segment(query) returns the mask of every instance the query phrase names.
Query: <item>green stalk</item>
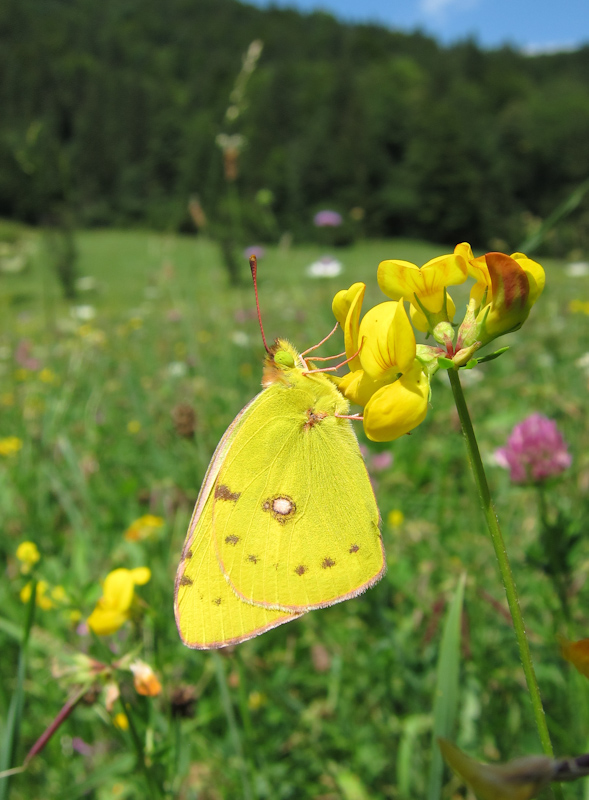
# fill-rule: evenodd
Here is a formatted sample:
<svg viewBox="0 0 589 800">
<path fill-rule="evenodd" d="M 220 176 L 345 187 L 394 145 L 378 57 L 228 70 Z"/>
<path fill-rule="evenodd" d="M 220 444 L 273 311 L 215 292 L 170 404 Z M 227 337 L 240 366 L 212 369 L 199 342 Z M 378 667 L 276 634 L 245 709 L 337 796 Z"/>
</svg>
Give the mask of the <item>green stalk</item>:
<svg viewBox="0 0 589 800">
<path fill-rule="evenodd" d="M 461 425 L 469 461 L 476 485 L 487 525 L 494 547 L 514 627 L 522 664 L 530 696 L 536 724 L 544 753 L 551 757 L 555 757 L 549 734 L 539 688 L 532 660 L 516 588 L 504 542 L 492 501 L 476 438 L 457 371 L 449 369 L 448 373 Z M 560 786 L 554 789 L 560 796 Z"/>
<path fill-rule="evenodd" d="M 241 777 L 242 787 L 242 792 L 244 800 L 252 800 L 253 795 L 249 780 L 248 772 L 244 754 L 244 750 L 239 730 L 236 721 L 232 703 L 227 683 L 224 664 L 222 658 L 217 651 L 213 650 L 211 654 L 215 667 L 222 705 L 225 713 L 234 750 L 237 757 Z"/>
<path fill-rule="evenodd" d="M 152 771 L 146 760 L 146 755 L 142 741 L 136 726 L 133 712 L 130 704 L 125 702 L 119 697 L 121 706 L 128 722 L 130 735 L 136 754 L 138 761 L 138 765 L 145 779 L 149 796 L 154 800 L 156 800 L 162 796 L 157 780 L 153 776 Z"/>
</svg>

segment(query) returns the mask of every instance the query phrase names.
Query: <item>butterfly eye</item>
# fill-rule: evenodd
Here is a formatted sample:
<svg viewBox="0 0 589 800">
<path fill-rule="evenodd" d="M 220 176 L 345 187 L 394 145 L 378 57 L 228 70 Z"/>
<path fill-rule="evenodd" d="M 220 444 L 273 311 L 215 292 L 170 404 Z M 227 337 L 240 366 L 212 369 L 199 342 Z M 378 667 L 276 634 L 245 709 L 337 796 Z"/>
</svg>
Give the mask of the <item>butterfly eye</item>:
<svg viewBox="0 0 589 800">
<path fill-rule="evenodd" d="M 274 354 L 274 360 L 277 364 L 291 368 L 295 366 L 295 362 L 293 356 L 289 352 L 282 350 L 279 351 Z"/>
</svg>

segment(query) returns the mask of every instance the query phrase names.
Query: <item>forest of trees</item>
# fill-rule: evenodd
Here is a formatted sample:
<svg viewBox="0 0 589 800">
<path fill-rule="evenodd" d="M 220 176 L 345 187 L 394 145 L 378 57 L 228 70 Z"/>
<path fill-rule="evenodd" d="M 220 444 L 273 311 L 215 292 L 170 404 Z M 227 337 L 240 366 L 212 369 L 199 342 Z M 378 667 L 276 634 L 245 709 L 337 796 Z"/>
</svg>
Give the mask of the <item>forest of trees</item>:
<svg viewBox="0 0 589 800">
<path fill-rule="evenodd" d="M 219 134 L 244 136 L 233 187 L 249 235 L 270 241 L 287 229 L 297 237 L 310 235 L 313 212 L 326 207 L 354 216 L 365 235 L 414 235 L 451 243 L 465 238 L 482 247 L 500 238 L 515 246 L 535 219 L 544 218 L 589 176 L 589 45 L 575 52 L 529 57 L 509 47 L 487 52 L 470 41 L 444 48 L 426 35 L 397 33 L 375 25 L 346 25 L 323 13 L 303 15 L 287 10 L 263 10 L 230 0 L 5 0 L 0 6 L 0 216 L 41 224 L 56 214 L 72 214 L 76 225 L 144 225 L 173 230 L 195 230 L 188 211 L 189 199 L 196 195 L 210 219 L 222 219 L 228 194 Z M 264 48 L 247 84 L 243 108 L 233 121 L 226 116 L 229 98 L 249 44 L 261 39 Z M 562 248 L 586 247 L 589 203 L 585 200 Z"/>
</svg>

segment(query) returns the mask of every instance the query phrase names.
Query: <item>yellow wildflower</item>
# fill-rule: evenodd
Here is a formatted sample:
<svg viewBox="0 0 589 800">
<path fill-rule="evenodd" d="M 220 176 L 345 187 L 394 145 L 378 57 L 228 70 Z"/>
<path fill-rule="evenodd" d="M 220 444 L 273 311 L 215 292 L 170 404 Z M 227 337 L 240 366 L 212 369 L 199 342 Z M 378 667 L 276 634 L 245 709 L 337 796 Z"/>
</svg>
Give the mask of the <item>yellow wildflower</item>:
<svg viewBox="0 0 589 800">
<path fill-rule="evenodd" d="M 137 660 L 130 664 L 130 669 L 133 674 L 134 682 L 134 686 L 138 694 L 145 696 L 156 696 L 161 693 L 162 687 L 151 667 L 146 663 L 140 660 Z"/>
<path fill-rule="evenodd" d="M 471 291 L 467 313 L 458 334 L 458 348 L 468 348 L 475 344 L 481 346 L 502 335 L 519 329 L 528 316 L 532 307 L 542 293 L 545 283 L 545 273 L 540 264 L 517 252 L 509 256 L 502 253 L 492 252 L 475 259 L 469 243 L 462 243 L 456 246 L 456 252 L 466 259 L 470 275 L 475 278 L 476 282 Z"/>
<path fill-rule="evenodd" d="M 125 713 L 119 711 L 113 718 L 113 723 L 115 727 L 122 731 L 128 730 L 129 726 L 128 718 Z"/>
<path fill-rule="evenodd" d="M 404 515 L 402 511 L 398 509 L 394 509 L 389 512 L 387 517 L 387 521 L 391 528 L 395 529 L 400 527 L 404 521 Z"/>
<path fill-rule="evenodd" d="M 132 434 L 137 434 L 141 429 L 141 423 L 137 420 L 132 420 L 128 422 L 127 427 L 128 432 Z"/>
<path fill-rule="evenodd" d="M 151 538 L 157 530 L 164 525 L 164 519 L 158 516 L 148 514 L 142 516 L 134 521 L 126 530 L 124 537 L 127 541 L 140 541 Z"/>
<path fill-rule="evenodd" d="M 23 441 L 18 437 L 14 436 L 11 436 L 0 439 L 0 456 L 11 456 L 19 452 L 23 446 Z"/>
<path fill-rule="evenodd" d="M 47 593 L 50 585 L 44 580 L 40 580 L 37 584 L 35 602 L 38 607 L 44 610 L 50 610 L 56 606 Z M 28 582 L 22 589 L 20 593 L 20 598 L 22 602 L 26 604 L 30 601 L 32 590 L 32 582 Z"/>
<path fill-rule="evenodd" d="M 257 710 L 265 704 L 267 700 L 266 696 L 262 693 L 255 690 L 249 693 L 248 700 L 248 706 L 250 710 Z"/>
<path fill-rule="evenodd" d="M 143 585 L 151 579 L 151 573 L 148 567 L 141 567 L 131 570 L 121 568 L 111 571 L 105 579 L 103 586 L 103 594 L 87 621 L 88 627 L 97 634 L 102 636 L 114 633 L 130 618 L 135 585 Z"/>
<path fill-rule="evenodd" d="M 336 318 L 344 330 L 345 346 L 351 372 L 337 381 L 339 390 L 352 402 L 364 406 L 364 431 L 372 441 L 390 441 L 408 432 L 422 422 L 426 414 L 429 395 L 429 379 L 416 355 L 415 336 L 402 302 L 385 302 L 370 309 L 360 323 L 360 314 L 365 285 L 358 282 L 347 290 L 342 290 L 335 296 L 332 307 Z"/>
<path fill-rule="evenodd" d="M 39 374 L 39 378 L 43 383 L 52 384 L 57 382 L 57 377 L 51 369 L 47 368 L 43 368 Z"/>
<path fill-rule="evenodd" d="M 9 407 L 15 405 L 15 397 L 13 392 L 5 392 L 0 395 L 0 403 L 4 406 Z"/>
<path fill-rule="evenodd" d="M 580 313 L 584 314 L 589 315 L 589 301 L 583 301 L 576 299 L 569 302 L 568 308 L 571 313 Z"/>
<path fill-rule="evenodd" d="M 380 288 L 386 295 L 394 300 L 406 299 L 412 304 L 411 315 L 412 321 L 416 328 L 423 332 L 432 331 L 439 322 L 451 322 L 456 309 L 454 303 L 446 292 L 448 286 L 463 283 L 467 277 L 467 264 L 461 252 L 438 257 L 429 261 L 420 268 L 413 263 L 396 260 L 386 260 L 379 264 L 377 278 Z"/>
<path fill-rule="evenodd" d="M 15 552 L 16 557 L 21 563 L 20 570 L 22 574 L 28 574 L 33 566 L 40 560 L 40 554 L 36 544 L 30 541 L 24 541 L 19 544 Z"/>
<path fill-rule="evenodd" d="M 67 600 L 67 595 L 65 590 L 63 586 L 57 584 L 51 591 L 51 599 L 57 603 L 65 603 Z"/>
</svg>

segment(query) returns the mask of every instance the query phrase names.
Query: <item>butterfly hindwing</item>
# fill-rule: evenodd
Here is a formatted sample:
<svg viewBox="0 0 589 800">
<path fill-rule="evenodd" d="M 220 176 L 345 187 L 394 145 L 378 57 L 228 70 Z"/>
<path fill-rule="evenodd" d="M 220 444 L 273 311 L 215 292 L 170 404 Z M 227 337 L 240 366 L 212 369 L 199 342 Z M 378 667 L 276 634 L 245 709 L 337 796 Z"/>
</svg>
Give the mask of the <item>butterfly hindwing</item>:
<svg viewBox="0 0 589 800">
<path fill-rule="evenodd" d="M 379 529 L 379 514 L 357 440 L 349 420 L 335 417 L 333 402 L 346 404 L 328 379 L 321 375 L 293 387 L 275 383 L 265 390 L 235 432 L 230 449 L 217 474 L 213 502 L 213 531 L 219 563 L 232 588 L 246 601 L 272 609 L 297 612 L 332 604 L 358 594 L 378 580 L 384 572 L 384 554 Z"/>
</svg>

